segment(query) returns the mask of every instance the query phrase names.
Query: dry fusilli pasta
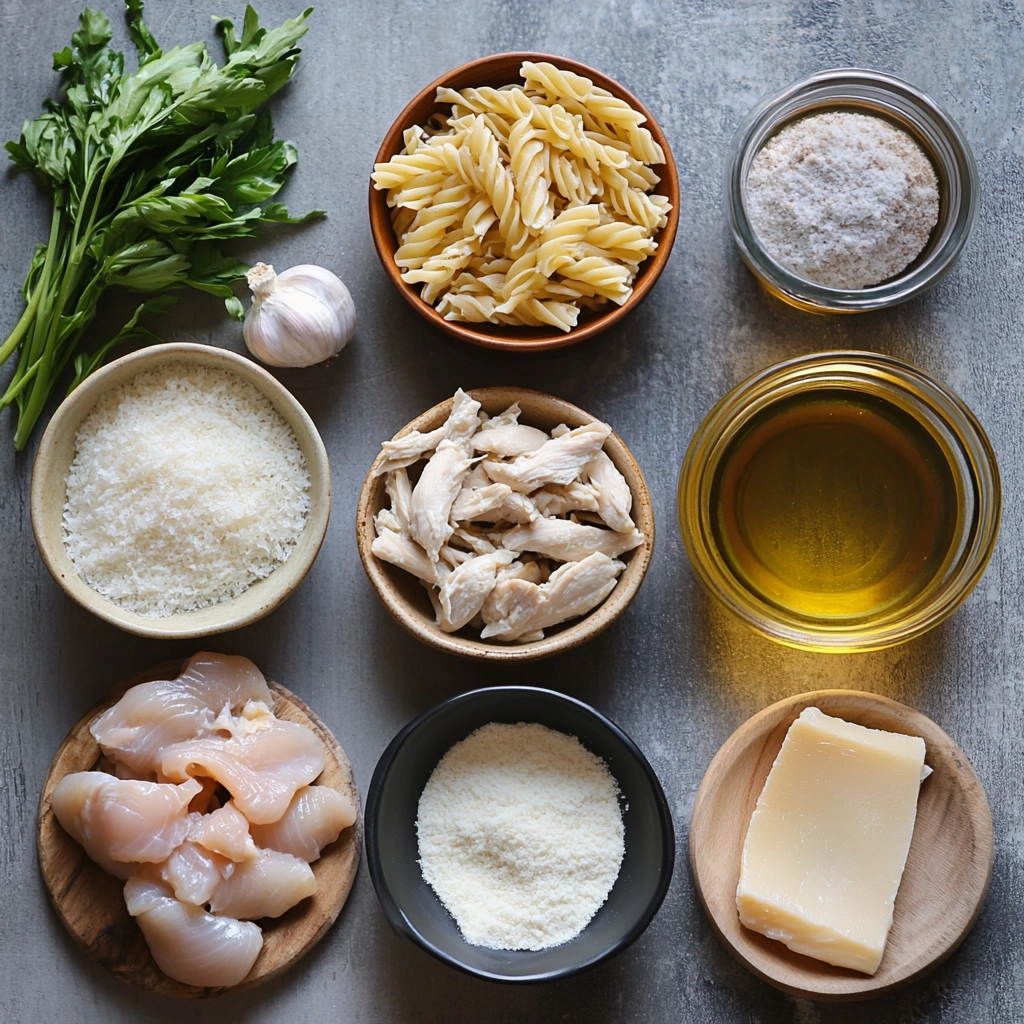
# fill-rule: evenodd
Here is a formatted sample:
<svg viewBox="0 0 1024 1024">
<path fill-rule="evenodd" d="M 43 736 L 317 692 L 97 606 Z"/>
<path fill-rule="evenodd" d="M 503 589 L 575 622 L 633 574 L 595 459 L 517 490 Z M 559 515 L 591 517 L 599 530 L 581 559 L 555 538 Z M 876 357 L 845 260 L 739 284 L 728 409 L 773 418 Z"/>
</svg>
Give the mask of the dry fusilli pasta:
<svg viewBox="0 0 1024 1024">
<path fill-rule="evenodd" d="M 449 320 L 525 326 L 551 326 L 567 332 L 576 325 L 581 309 L 627 301 L 640 264 L 658 248 L 653 235 L 666 224 L 670 205 L 666 197 L 650 193 L 660 179 L 650 165 L 665 162 L 664 152 L 643 125 L 645 116 L 588 79 L 546 63 L 524 62 L 520 71 L 525 85 L 457 90 L 438 88 L 437 102 L 451 105 L 451 115 L 404 131 L 404 151 L 373 168 L 374 187 L 385 190 L 399 244 L 394 257 L 406 283 L 422 285 L 421 296 Z"/>
</svg>

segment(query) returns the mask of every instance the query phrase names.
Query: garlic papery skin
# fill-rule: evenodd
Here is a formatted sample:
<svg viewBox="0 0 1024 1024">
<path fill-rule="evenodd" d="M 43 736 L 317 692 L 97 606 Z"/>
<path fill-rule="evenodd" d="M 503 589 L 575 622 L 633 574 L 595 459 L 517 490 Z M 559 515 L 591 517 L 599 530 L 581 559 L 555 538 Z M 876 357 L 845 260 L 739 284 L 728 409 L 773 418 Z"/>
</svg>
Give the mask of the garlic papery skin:
<svg viewBox="0 0 1024 1024">
<path fill-rule="evenodd" d="M 260 361 L 275 367 L 304 367 L 325 361 L 340 352 L 355 333 L 356 325 L 355 307 L 349 291 L 335 274 L 317 265 L 297 265 L 277 275 L 271 265 L 258 263 L 248 272 L 247 279 L 254 298 L 243 325 L 243 335 L 249 351 Z"/>
</svg>

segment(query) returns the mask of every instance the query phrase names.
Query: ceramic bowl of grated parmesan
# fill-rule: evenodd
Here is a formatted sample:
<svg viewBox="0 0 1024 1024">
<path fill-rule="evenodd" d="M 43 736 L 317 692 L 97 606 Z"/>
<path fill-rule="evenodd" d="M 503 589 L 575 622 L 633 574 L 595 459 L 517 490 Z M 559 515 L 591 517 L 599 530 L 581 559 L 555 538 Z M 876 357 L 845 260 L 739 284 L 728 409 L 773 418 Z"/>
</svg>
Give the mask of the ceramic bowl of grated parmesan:
<svg viewBox="0 0 1024 1024">
<path fill-rule="evenodd" d="M 175 343 L 150 347 L 120 358 L 87 379 L 58 408 L 40 442 L 32 478 L 31 513 L 36 542 L 47 568 L 69 597 L 94 614 L 128 632 L 156 638 L 196 638 L 244 626 L 271 612 L 294 590 L 310 568 L 325 535 L 330 509 L 330 473 L 326 451 L 316 428 L 298 401 L 271 375 L 245 357 L 206 345 Z"/>
<path fill-rule="evenodd" d="M 467 692 L 440 704 L 404 727 L 381 756 L 369 787 L 365 816 L 367 860 L 373 885 L 392 928 L 449 966 L 488 980 L 524 983 L 550 981 L 576 974 L 616 955 L 642 934 L 659 909 L 672 877 L 675 845 L 671 815 L 658 778 L 640 750 L 618 726 L 586 704 L 554 691 L 524 686 L 503 686 Z"/>
<path fill-rule="evenodd" d="M 798 308 L 817 313 L 853 313 L 888 307 L 915 297 L 938 282 L 952 267 L 969 237 L 978 202 L 978 173 L 968 142 L 951 117 L 924 92 L 897 78 L 870 70 L 840 69 L 818 73 L 761 102 L 736 131 L 726 169 L 726 211 L 732 234 L 745 263 L 769 293 Z"/>
</svg>

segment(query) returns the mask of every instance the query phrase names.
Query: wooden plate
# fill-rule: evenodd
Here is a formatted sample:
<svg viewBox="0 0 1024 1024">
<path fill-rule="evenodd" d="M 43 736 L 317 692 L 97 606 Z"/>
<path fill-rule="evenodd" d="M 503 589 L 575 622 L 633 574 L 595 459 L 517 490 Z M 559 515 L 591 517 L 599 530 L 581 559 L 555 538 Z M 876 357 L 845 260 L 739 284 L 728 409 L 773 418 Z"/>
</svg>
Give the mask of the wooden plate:
<svg viewBox="0 0 1024 1024">
<path fill-rule="evenodd" d="M 332 733 L 300 699 L 278 683 L 268 682 L 276 700 L 275 714 L 283 720 L 298 722 L 311 728 L 328 747 L 327 765 L 317 780 L 351 797 L 357 809 L 357 821 L 321 852 L 321 857 L 311 865 L 318 884 L 317 892 L 278 918 L 261 920 L 264 944 L 249 974 L 237 987 L 194 987 L 172 980 L 158 968 L 134 919 L 128 915 L 123 898 L 124 882 L 105 873 L 61 827 L 52 810 L 51 797 L 55 785 L 67 774 L 110 766 L 89 731 L 89 725 L 133 684 L 177 676 L 182 663 L 168 661 L 132 678 L 86 714 L 70 731 L 53 759 L 42 789 L 39 811 L 37 841 L 41 872 L 59 918 L 86 953 L 124 981 L 163 995 L 179 998 L 209 998 L 262 984 L 293 965 L 317 943 L 337 917 L 345 903 L 357 871 L 362 839 L 362 819 L 359 796 L 349 761 Z"/>
<path fill-rule="evenodd" d="M 983 787 L 963 752 L 943 730 L 921 713 L 885 697 L 859 691 L 824 690 L 788 697 L 752 717 L 727 740 L 710 764 L 695 799 L 690 832 L 690 863 L 697 890 L 711 923 L 727 948 L 745 967 L 779 989 L 808 999 L 846 1001 L 875 997 L 912 982 L 948 958 L 970 930 L 979 913 L 990 883 L 993 855 L 992 819 Z M 826 713 L 872 728 L 922 736 L 926 745 L 926 762 L 934 772 L 922 785 L 912 843 L 894 909 L 894 920 L 883 959 L 874 977 L 842 968 L 790 951 L 785 945 L 741 926 L 735 904 L 741 853 L 751 815 L 790 724 L 810 705 Z"/>
</svg>

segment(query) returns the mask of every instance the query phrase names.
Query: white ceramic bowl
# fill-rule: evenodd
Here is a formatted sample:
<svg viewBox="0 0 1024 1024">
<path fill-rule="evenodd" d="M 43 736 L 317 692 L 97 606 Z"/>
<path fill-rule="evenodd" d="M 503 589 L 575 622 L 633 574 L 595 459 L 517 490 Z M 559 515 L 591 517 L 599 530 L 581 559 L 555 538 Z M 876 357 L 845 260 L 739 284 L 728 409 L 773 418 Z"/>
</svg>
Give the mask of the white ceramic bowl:
<svg viewBox="0 0 1024 1024">
<path fill-rule="evenodd" d="M 229 351 L 200 344 L 172 343 L 145 348 L 116 360 L 86 379 L 58 408 L 41 439 L 34 466 L 31 490 L 31 518 L 37 546 L 49 571 L 68 596 L 100 618 L 124 630 L 142 636 L 171 639 L 196 638 L 245 626 L 272 612 L 297 587 L 313 563 L 325 535 L 330 512 L 330 472 L 327 452 L 312 420 L 292 394 L 271 375 L 249 359 Z M 232 373 L 255 386 L 292 428 L 309 468 L 311 507 L 298 542 L 288 559 L 267 577 L 257 581 L 237 597 L 198 610 L 151 618 L 126 610 L 95 591 L 79 575 L 65 548 L 63 520 L 67 480 L 79 427 L 103 395 L 141 373 L 174 363 L 202 365 Z"/>
</svg>

